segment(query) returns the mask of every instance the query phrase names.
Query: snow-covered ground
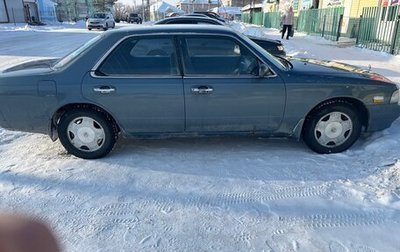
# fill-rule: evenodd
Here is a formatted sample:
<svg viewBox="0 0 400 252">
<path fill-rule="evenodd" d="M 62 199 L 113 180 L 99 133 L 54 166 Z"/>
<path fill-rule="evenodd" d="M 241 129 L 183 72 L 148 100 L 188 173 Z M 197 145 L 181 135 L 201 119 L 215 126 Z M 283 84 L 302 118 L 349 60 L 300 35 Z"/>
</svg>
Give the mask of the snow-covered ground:
<svg viewBox="0 0 400 252">
<path fill-rule="evenodd" d="M 361 139 L 349 150 L 341 154 L 319 155 L 312 152 L 302 143 L 289 140 L 238 138 L 150 140 L 120 140 L 113 152 L 105 158 L 91 161 L 79 159 L 67 154 L 58 142 L 52 143 L 47 136 L 7 131 L 0 128 L 0 209 L 7 212 L 18 212 L 44 219 L 55 229 L 65 251 L 321 251 L 399 251 L 400 245 L 400 120 L 397 120 L 389 129 Z M 60 57 L 97 34 L 72 25 L 42 28 L 20 26 L 0 25 L 0 68 L 26 60 L 44 57 Z M 331 59 L 365 67 L 371 65 L 374 70 L 400 83 L 400 57 L 352 47 L 343 48 L 335 43 L 297 33 L 293 40 L 283 41 L 290 55 Z M 234 23 L 234 28 L 252 35 L 279 38 L 278 31 Z"/>
</svg>

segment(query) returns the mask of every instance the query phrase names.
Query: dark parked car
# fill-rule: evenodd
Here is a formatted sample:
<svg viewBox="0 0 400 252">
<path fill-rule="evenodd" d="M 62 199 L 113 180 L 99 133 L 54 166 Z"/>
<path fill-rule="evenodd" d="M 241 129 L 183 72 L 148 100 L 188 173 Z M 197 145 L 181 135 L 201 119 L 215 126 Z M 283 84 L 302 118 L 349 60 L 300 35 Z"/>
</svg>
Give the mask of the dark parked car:
<svg viewBox="0 0 400 252">
<path fill-rule="evenodd" d="M 202 24 L 221 25 L 225 25 L 225 23 L 215 19 L 209 18 L 205 16 L 178 16 L 174 17 L 171 17 L 162 19 L 154 23 L 157 24 Z"/>
<path fill-rule="evenodd" d="M 142 23 L 142 19 L 139 14 L 135 13 L 130 13 L 128 19 L 128 23 L 135 23 L 140 24 Z"/>
<path fill-rule="evenodd" d="M 192 13 L 197 14 L 201 14 L 206 16 L 210 18 L 216 19 L 222 22 L 226 22 L 224 18 L 217 14 L 218 13 L 207 11 L 195 11 Z"/>
<path fill-rule="evenodd" d="M 158 137 L 224 135 L 228 134 L 293 137 L 298 139 L 302 138 L 311 149 L 319 153 L 334 153 L 346 150 L 357 140 L 363 131 L 371 132 L 384 129 L 390 126 L 400 113 L 398 87 L 383 76 L 343 64 L 310 60 L 288 60 L 273 57 L 246 37 L 224 26 L 196 25 L 159 26 L 124 28 L 103 33 L 53 65 L 43 61 L 34 62 L 10 68 L 0 74 L 0 126 L 7 129 L 48 134 L 54 140 L 59 139 L 68 152 L 82 158 L 100 158 L 111 151 L 119 135 L 131 137 Z"/>
<path fill-rule="evenodd" d="M 206 17 L 196 16 L 180 16 L 176 17 L 166 18 L 156 22 L 155 25 L 166 24 L 200 24 L 221 25 L 226 25 L 218 20 Z M 279 40 L 275 40 L 264 38 L 251 37 L 249 38 L 255 42 L 265 50 L 272 54 L 276 56 L 286 56 L 286 52 L 285 52 L 283 44 Z M 200 15 L 202 14 L 197 14 Z"/>
</svg>

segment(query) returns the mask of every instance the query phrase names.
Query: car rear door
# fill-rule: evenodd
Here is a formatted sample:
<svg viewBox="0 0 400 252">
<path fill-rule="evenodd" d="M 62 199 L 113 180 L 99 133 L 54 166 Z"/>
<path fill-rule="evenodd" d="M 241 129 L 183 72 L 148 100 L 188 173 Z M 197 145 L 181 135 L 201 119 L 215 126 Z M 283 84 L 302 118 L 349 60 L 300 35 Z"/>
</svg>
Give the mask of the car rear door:
<svg viewBox="0 0 400 252">
<path fill-rule="evenodd" d="M 186 124 L 186 131 L 191 132 L 217 133 L 224 132 L 236 132 L 240 131 L 247 132 L 266 131 L 271 132 L 277 129 L 280 125 L 283 117 L 286 97 L 284 84 L 281 78 L 271 71 L 269 76 L 259 77 L 258 74 L 260 59 L 236 38 L 222 35 L 198 35 L 180 36 L 180 44 L 182 49 L 184 72 L 184 81 Z"/>
<path fill-rule="evenodd" d="M 124 40 L 96 67 L 96 71 L 86 74 L 82 84 L 83 95 L 88 99 L 104 108 L 112 114 L 119 124 L 127 133 L 134 134 L 184 132 L 184 104 L 182 76 L 179 71 L 176 49 L 173 36 L 160 35 L 149 37 L 131 37 Z"/>
</svg>

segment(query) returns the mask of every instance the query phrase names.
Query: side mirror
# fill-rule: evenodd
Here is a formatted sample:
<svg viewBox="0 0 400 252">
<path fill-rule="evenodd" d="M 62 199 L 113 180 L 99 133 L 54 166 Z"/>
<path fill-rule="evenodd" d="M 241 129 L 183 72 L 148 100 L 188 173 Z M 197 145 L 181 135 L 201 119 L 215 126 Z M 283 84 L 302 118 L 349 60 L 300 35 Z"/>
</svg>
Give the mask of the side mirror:
<svg viewBox="0 0 400 252">
<path fill-rule="evenodd" d="M 263 77 L 269 74 L 270 72 L 270 68 L 266 65 L 261 63 L 259 66 L 259 77 Z"/>
<path fill-rule="evenodd" d="M 111 17 L 107 16 L 106 19 L 109 19 Z"/>
</svg>

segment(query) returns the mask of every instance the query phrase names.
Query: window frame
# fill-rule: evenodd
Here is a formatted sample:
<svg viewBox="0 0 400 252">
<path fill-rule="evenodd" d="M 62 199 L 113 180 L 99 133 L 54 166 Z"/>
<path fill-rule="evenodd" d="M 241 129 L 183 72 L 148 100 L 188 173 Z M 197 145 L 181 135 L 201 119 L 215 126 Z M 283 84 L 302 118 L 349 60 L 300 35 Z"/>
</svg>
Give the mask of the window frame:
<svg viewBox="0 0 400 252">
<path fill-rule="evenodd" d="M 237 37 L 232 34 L 218 34 L 210 32 L 204 32 L 200 33 L 194 32 L 175 32 L 167 34 L 163 33 L 143 34 L 134 34 L 125 36 L 120 39 L 103 54 L 90 70 L 90 74 L 92 78 L 103 79 L 137 79 L 148 78 L 149 76 L 135 76 L 131 75 L 127 76 L 107 76 L 97 75 L 96 71 L 103 61 L 108 57 L 110 53 L 124 41 L 127 39 L 137 37 L 135 38 L 156 37 L 171 37 L 174 41 L 177 58 L 177 65 L 179 74 L 176 76 L 167 75 L 163 76 L 152 76 L 150 77 L 154 79 L 161 78 L 182 78 L 186 77 L 197 78 L 210 78 L 210 76 L 214 78 L 226 78 L 226 75 L 211 75 L 196 76 L 185 75 L 185 70 L 184 68 L 182 55 L 183 55 L 181 40 L 182 37 L 193 36 L 209 36 L 213 37 L 218 36 L 230 38 L 236 41 L 240 44 L 247 48 L 252 54 L 256 56 L 259 61 L 263 64 L 269 67 L 271 75 L 261 77 L 252 75 L 229 75 L 229 77 L 242 78 L 262 78 L 266 79 L 270 78 L 274 78 L 278 76 L 274 68 L 278 68 L 274 63 L 268 63 L 259 56 L 256 52 L 261 53 L 256 48 L 252 48 L 242 41 Z M 286 70 L 280 69 L 281 72 Z M 260 46 L 259 49 L 263 50 Z M 275 67 L 271 67 L 272 64 Z"/>
<path fill-rule="evenodd" d="M 148 35 L 147 34 L 143 35 L 134 35 L 126 36 L 122 38 L 113 45 L 100 59 L 91 69 L 90 73 L 93 78 L 102 78 L 113 79 L 128 78 L 132 79 L 137 78 L 141 79 L 146 78 L 182 78 L 182 75 L 180 59 L 180 52 L 174 35 L 158 34 L 152 34 Z M 154 38 L 165 39 L 170 39 L 172 42 L 176 57 L 175 56 L 175 61 L 177 73 L 173 75 L 169 74 L 124 74 L 102 75 L 98 74 L 101 67 L 111 55 L 114 51 L 118 49 L 119 46 L 127 40 L 154 39 Z"/>
<path fill-rule="evenodd" d="M 184 34 L 178 35 L 178 39 L 180 54 L 181 55 L 180 59 L 182 71 L 184 77 L 195 78 L 248 78 L 273 78 L 277 76 L 276 72 L 270 67 L 270 64 L 265 63 L 253 50 L 236 38 L 234 36 L 222 34 L 213 34 L 215 33 L 209 34 L 204 33 L 200 34 Z M 229 39 L 243 48 L 244 48 L 252 55 L 257 59 L 259 65 L 264 64 L 268 66 L 271 72 L 271 75 L 261 77 L 257 75 L 249 74 L 188 74 L 186 69 L 184 55 L 189 56 L 189 52 L 187 48 L 186 39 L 189 38 L 197 38 L 204 38 L 208 37 L 213 38 L 218 38 Z"/>
</svg>

